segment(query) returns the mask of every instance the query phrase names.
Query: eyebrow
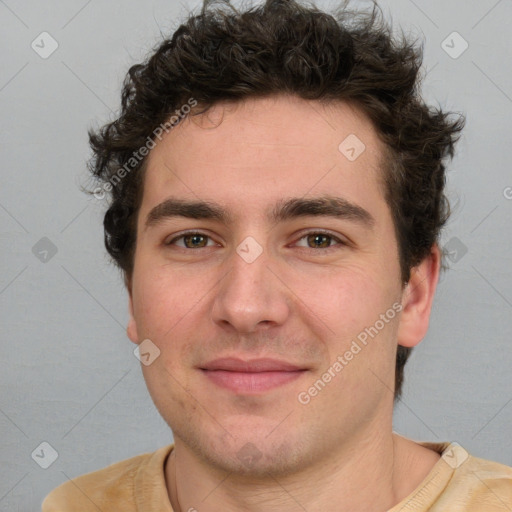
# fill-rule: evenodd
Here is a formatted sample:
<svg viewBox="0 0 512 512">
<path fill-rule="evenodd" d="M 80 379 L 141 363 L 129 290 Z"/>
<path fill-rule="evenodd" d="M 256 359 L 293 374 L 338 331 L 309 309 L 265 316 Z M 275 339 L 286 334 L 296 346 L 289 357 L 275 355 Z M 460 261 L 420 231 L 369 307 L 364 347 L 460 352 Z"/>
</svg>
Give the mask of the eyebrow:
<svg viewBox="0 0 512 512">
<path fill-rule="evenodd" d="M 293 198 L 280 200 L 268 213 L 269 222 L 277 223 L 305 216 L 331 217 L 353 221 L 368 229 L 372 229 L 375 224 L 375 219 L 367 210 L 341 197 L 327 196 L 312 198 Z M 233 222 L 233 216 L 221 205 L 207 201 L 190 201 L 174 198 L 169 198 L 151 209 L 145 221 L 145 230 L 169 218 L 180 217 L 184 218 L 213 220 L 228 224 Z"/>
</svg>

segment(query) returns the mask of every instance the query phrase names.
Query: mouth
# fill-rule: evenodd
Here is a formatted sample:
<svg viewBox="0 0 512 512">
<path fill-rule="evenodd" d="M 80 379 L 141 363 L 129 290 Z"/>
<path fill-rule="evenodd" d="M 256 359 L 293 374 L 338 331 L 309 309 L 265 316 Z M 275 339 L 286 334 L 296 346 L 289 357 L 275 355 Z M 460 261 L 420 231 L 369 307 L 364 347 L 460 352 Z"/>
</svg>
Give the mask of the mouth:
<svg viewBox="0 0 512 512">
<path fill-rule="evenodd" d="M 213 383 L 218 386 L 240 394 L 256 394 L 283 386 L 301 377 L 308 369 L 283 361 L 271 359 L 260 359 L 249 361 L 245 361 L 235 358 L 222 358 L 211 362 L 200 368 L 201 372 Z"/>
</svg>

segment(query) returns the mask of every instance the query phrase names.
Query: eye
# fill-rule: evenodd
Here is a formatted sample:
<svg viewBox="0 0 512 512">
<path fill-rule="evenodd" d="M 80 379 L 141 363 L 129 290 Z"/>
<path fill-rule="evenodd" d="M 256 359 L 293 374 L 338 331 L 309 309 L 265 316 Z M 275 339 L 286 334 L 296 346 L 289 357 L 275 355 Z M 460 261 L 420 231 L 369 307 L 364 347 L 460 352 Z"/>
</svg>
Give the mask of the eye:
<svg viewBox="0 0 512 512">
<path fill-rule="evenodd" d="M 190 249 L 198 248 L 202 248 L 207 246 L 207 240 L 211 238 L 207 235 L 200 232 L 186 232 L 176 237 L 165 243 L 165 245 L 176 245 L 183 248 Z M 175 243 L 179 240 L 183 240 L 183 244 L 179 244 Z"/>
<path fill-rule="evenodd" d="M 347 243 L 330 233 L 322 231 L 314 231 L 303 234 L 295 245 L 300 247 L 304 247 L 312 249 L 329 249 L 336 245 L 346 246 Z M 190 231 L 175 237 L 163 244 L 168 246 L 173 245 L 186 249 L 198 249 L 216 245 L 210 236 L 200 232 Z M 305 245 L 300 243 L 304 241 Z"/>
<path fill-rule="evenodd" d="M 315 231 L 304 234 L 299 240 L 299 242 L 305 239 L 306 246 L 302 245 L 302 247 L 315 248 L 324 249 L 328 249 L 332 247 L 331 241 L 334 241 L 341 245 L 348 245 L 339 238 L 327 232 L 321 231 Z M 301 246 L 300 243 L 296 245 Z"/>
</svg>

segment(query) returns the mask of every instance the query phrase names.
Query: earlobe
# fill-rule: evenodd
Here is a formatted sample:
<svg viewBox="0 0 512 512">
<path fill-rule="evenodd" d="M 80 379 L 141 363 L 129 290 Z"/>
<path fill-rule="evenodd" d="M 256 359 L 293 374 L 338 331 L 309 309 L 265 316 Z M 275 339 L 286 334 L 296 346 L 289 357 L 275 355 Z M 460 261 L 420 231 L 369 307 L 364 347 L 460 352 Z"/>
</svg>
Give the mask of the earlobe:
<svg viewBox="0 0 512 512">
<path fill-rule="evenodd" d="M 436 243 L 432 248 L 430 254 L 417 266 L 411 270 L 411 277 L 404 291 L 402 299 L 402 314 L 400 320 L 397 339 L 399 345 L 406 347 L 413 347 L 420 343 L 427 333 L 433 300 L 438 281 L 441 261 L 441 253 Z"/>
<path fill-rule="evenodd" d="M 129 312 L 130 316 L 126 330 L 127 335 L 132 342 L 138 345 L 139 343 L 139 339 L 137 329 L 136 321 L 134 317 L 134 313 L 133 302 L 131 292 L 129 292 Z"/>
</svg>

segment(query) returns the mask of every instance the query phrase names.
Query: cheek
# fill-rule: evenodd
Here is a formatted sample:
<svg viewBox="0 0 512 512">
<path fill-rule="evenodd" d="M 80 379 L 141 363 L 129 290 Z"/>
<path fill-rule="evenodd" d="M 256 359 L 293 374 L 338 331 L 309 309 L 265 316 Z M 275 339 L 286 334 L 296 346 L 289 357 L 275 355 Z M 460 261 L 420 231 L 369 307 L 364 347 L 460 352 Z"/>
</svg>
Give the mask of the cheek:
<svg viewBox="0 0 512 512">
<path fill-rule="evenodd" d="M 172 332 L 175 328 L 186 315 L 191 313 L 192 306 L 198 302 L 199 291 L 193 279 L 181 280 L 178 273 L 170 274 L 169 269 L 164 266 L 157 267 L 148 264 L 143 268 L 148 269 L 136 275 L 134 290 L 136 298 L 134 302 L 134 310 L 140 335 L 150 339 L 159 346 Z"/>
<path fill-rule="evenodd" d="M 369 270 L 370 266 L 348 265 L 341 268 L 335 268 L 329 271 L 315 274 L 310 272 L 296 277 L 294 288 L 302 302 L 305 310 L 310 309 L 309 316 L 316 316 L 323 321 L 325 327 L 330 334 L 345 339 L 347 335 L 357 334 L 364 327 L 378 319 L 380 314 L 391 306 L 391 295 L 386 287 L 376 279 Z"/>
<path fill-rule="evenodd" d="M 383 283 L 380 274 L 372 275 L 367 268 L 353 266 L 345 269 L 330 280 L 328 290 L 323 294 L 316 294 L 314 307 L 311 307 L 328 328 L 325 343 L 329 361 L 333 363 L 338 357 L 347 354 L 348 366 L 344 374 L 351 381 L 359 381 L 369 379 L 373 382 L 376 377 L 371 375 L 370 368 L 378 375 L 387 375 L 394 365 L 394 349 L 399 316 L 393 306 L 398 300 L 391 282 Z M 360 388 L 358 393 L 364 392 Z"/>
</svg>

